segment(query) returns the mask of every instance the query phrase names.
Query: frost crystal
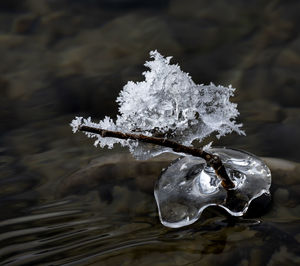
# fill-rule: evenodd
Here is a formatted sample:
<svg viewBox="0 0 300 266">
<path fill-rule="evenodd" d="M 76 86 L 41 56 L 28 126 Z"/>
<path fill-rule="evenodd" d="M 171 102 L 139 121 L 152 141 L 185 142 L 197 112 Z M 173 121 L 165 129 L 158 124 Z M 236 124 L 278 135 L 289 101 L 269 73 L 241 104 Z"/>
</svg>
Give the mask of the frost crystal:
<svg viewBox="0 0 300 266">
<path fill-rule="evenodd" d="M 240 128 L 242 124 L 236 124 L 234 119 L 238 116 L 237 105 L 229 101 L 235 89 L 231 87 L 216 86 L 212 83 L 208 85 L 198 85 L 194 83 L 188 73 L 183 72 L 178 65 L 170 64 L 171 57 L 164 57 L 156 51 L 151 51 L 150 55 L 153 60 L 144 63 L 150 70 L 143 73 L 145 77 L 145 81 L 135 83 L 130 80 L 124 87 L 117 99 L 120 114 L 117 118 L 115 123 L 111 118 L 106 117 L 98 123 L 93 123 L 90 118 L 84 119 L 81 117 L 76 117 L 72 122 L 73 132 L 77 132 L 79 125 L 85 125 L 110 130 L 139 133 L 150 136 L 155 136 L 164 137 L 176 141 L 185 145 L 191 145 L 194 140 L 202 141 L 206 137 L 215 132 L 218 138 L 233 131 L 239 134 L 245 134 Z M 169 150 L 169 148 L 151 146 L 131 140 L 122 140 L 114 138 L 102 138 L 99 134 L 86 133 L 88 137 L 96 138 L 95 144 L 96 146 L 112 148 L 115 143 L 119 143 L 123 146 L 128 146 L 133 154 L 138 158 L 148 158 Z"/>
</svg>

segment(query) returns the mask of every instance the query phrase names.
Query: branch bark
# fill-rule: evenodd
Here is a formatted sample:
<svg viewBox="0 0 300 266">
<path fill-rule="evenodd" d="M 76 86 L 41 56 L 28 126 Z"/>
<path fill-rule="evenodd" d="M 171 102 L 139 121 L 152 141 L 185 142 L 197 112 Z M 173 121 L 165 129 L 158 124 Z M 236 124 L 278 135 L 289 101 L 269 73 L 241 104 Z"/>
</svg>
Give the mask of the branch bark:
<svg viewBox="0 0 300 266">
<path fill-rule="evenodd" d="M 126 133 L 101 129 L 87 126 L 80 126 L 78 130 L 82 131 L 101 135 L 101 137 L 110 137 L 122 139 L 128 139 L 137 140 L 143 142 L 162 146 L 167 147 L 173 149 L 173 151 L 187 154 L 203 158 L 209 166 L 210 166 L 214 169 L 216 174 L 222 181 L 222 186 L 227 190 L 235 187 L 234 183 L 230 179 L 222 162 L 219 156 L 211 154 L 207 152 L 202 149 L 197 149 L 193 147 L 183 145 L 171 140 L 162 138 L 146 136 L 147 135 L 138 134 Z"/>
</svg>

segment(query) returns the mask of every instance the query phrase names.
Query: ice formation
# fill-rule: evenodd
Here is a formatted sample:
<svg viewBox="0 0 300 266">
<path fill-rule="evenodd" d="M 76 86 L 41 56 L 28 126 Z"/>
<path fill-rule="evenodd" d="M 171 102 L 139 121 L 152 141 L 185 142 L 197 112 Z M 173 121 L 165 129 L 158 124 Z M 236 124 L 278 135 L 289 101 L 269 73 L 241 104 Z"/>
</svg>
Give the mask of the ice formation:
<svg viewBox="0 0 300 266">
<path fill-rule="evenodd" d="M 216 86 L 212 83 L 208 85 L 198 85 L 194 83 L 188 73 L 183 72 L 178 65 L 170 64 L 171 57 L 164 57 L 156 51 L 151 51 L 150 55 L 153 60 L 144 63 L 150 70 L 143 73 L 145 81 L 135 83 L 130 81 L 124 87 L 117 99 L 120 113 L 114 122 L 110 117 L 106 117 L 98 123 L 92 122 L 90 118 L 76 117 L 71 124 L 74 134 L 81 126 L 85 126 L 124 133 L 131 133 L 164 138 L 189 146 L 196 140 L 200 142 L 214 132 L 218 138 L 234 131 L 239 134 L 245 134 L 240 128 L 242 124 L 236 124 L 235 119 L 238 115 L 237 105 L 229 101 L 234 92 L 233 87 Z M 190 156 L 181 157 L 164 170 L 157 182 L 154 193 L 158 208 L 161 222 L 168 227 L 179 227 L 191 224 L 198 220 L 204 209 L 212 205 L 220 206 L 233 216 L 241 216 L 245 214 L 252 200 L 264 194 L 268 194 L 271 182 L 271 173 L 267 166 L 258 158 L 246 152 L 222 148 L 212 148 L 210 143 L 202 148 L 211 154 L 216 155 L 221 159 L 229 178 L 234 184 L 234 188 L 229 189 L 222 186 L 220 178 L 216 176 L 215 170 L 202 158 Z M 169 148 L 141 143 L 131 139 L 123 139 L 107 137 L 102 137 L 98 134 L 84 132 L 88 137 L 96 138 L 95 146 L 112 148 L 114 144 L 118 143 L 129 148 L 132 154 L 139 159 L 146 159 L 169 150 Z"/>
<path fill-rule="evenodd" d="M 224 209 L 232 216 L 241 216 L 246 213 L 251 202 L 264 194 L 268 195 L 271 182 L 271 173 L 269 169 L 261 159 L 247 152 L 237 150 L 222 148 L 213 148 L 208 151 L 221 157 L 221 159 L 231 179 L 235 184 L 235 188 L 230 190 L 224 189 L 221 184 L 221 180 L 217 177 L 214 170 L 208 166 L 202 158 L 190 156 L 181 157 L 174 162 L 164 171 L 163 171 L 156 184 L 154 193 L 158 208 L 160 220 L 165 226 L 175 228 L 189 225 L 198 220 L 205 208 L 212 206 L 218 206 Z"/>
<path fill-rule="evenodd" d="M 158 136 L 167 138 L 178 142 L 185 145 L 191 145 L 194 140 L 202 141 L 206 137 L 215 132 L 218 138 L 233 131 L 239 134 L 245 134 L 240 128 L 242 124 L 236 124 L 235 119 L 239 114 L 236 103 L 231 103 L 229 99 L 233 94 L 235 89 L 231 87 L 216 86 L 212 83 L 208 85 L 198 85 L 194 83 L 188 73 L 183 72 L 177 64 L 170 64 L 171 57 L 163 57 L 158 51 L 151 51 L 150 55 L 153 60 L 144 63 L 150 70 L 143 73 L 145 77 L 144 81 L 135 83 L 130 81 L 125 85 L 116 101 L 118 102 L 120 115 L 118 115 L 115 123 L 111 118 L 106 117 L 98 123 L 91 122 L 91 118 L 85 119 L 81 117 L 76 117 L 71 124 L 74 133 L 77 131 L 79 126 L 83 125 L 115 131 L 139 133 L 150 136 Z M 160 147 L 154 147 L 131 140 L 122 140 L 114 138 L 102 138 L 99 134 L 85 133 L 88 137 L 96 138 L 95 146 L 112 148 L 114 144 L 119 143 L 123 146 L 128 146 L 135 157 L 145 159 L 169 150 L 168 148 Z"/>
</svg>

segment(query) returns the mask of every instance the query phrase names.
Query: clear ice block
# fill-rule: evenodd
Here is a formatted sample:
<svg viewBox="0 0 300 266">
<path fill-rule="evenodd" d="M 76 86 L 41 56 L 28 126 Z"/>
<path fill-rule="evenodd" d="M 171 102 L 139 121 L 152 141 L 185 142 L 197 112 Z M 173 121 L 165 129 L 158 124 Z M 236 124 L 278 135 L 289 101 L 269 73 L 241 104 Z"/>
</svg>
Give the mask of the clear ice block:
<svg viewBox="0 0 300 266">
<path fill-rule="evenodd" d="M 235 188 L 226 191 L 221 185 L 221 181 L 216 175 L 214 170 L 206 164 L 205 160 L 201 158 L 190 156 L 180 157 L 169 165 L 161 174 L 155 186 L 154 193 L 158 208 L 160 220 L 162 224 L 168 227 L 176 228 L 189 225 L 197 221 L 205 208 L 215 205 L 222 207 L 230 214 L 234 216 L 241 216 L 245 214 L 252 200 L 259 197 L 265 193 L 269 195 L 269 190 L 271 183 L 271 173 L 269 169 L 263 161 L 257 157 L 247 152 L 233 149 L 219 148 L 212 148 L 208 152 L 218 155 L 221 159 L 231 180 L 235 183 Z"/>
</svg>

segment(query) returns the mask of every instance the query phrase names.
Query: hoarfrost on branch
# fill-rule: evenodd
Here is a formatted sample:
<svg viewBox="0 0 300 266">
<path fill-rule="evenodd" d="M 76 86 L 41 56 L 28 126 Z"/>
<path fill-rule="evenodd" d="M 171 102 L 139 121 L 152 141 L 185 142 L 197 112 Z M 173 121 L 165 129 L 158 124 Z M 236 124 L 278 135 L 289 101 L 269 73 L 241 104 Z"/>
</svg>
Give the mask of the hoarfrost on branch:
<svg viewBox="0 0 300 266">
<path fill-rule="evenodd" d="M 246 134 L 240 128 L 243 124 L 236 124 L 235 119 L 239 114 L 236 103 L 231 103 L 229 99 L 233 94 L 235 89 L 231 87 L 215 86 L 212 82 L 208 85 L 198 85 L 194 83 L 188 73 L 183 72 L 177 64 L 170 64 L 171 57 L 163 57 L 158 51 L 151 51 L 150 55 L 153 60 L 144 63 L 150 70 L 143 73 L 145 80 L 141 82 L 136 82 L 129 81 L 124 87 L 116 101 L 118 102 L 120 115 L 118 115 L 115 123 L 111 118 L 106 117 L 98 123 L 92 122 L 90 117 L 86 119 L 80 117 L 76 117 L 71 124 L 74 133 L 83 125 L 109 130 L 168 138 L 184 145 L 191 145 L 194 140 L 201 141 L 214 132 L 218 138 L 233 131 L 239 134 Z M 155 146 L 155 147 L 132 140 L 123 140 L 109 137 L 103 138 L 98 134 L 84 132 L 88 137 L 96 138 L 95 146 L 112 148 L 114 144 L 119 143 L 123 146 L 127 146 L 135 157 L 141 159 L 145 159 L 167 151 L 172 151 L 168 148 Z"/>
</svg>

